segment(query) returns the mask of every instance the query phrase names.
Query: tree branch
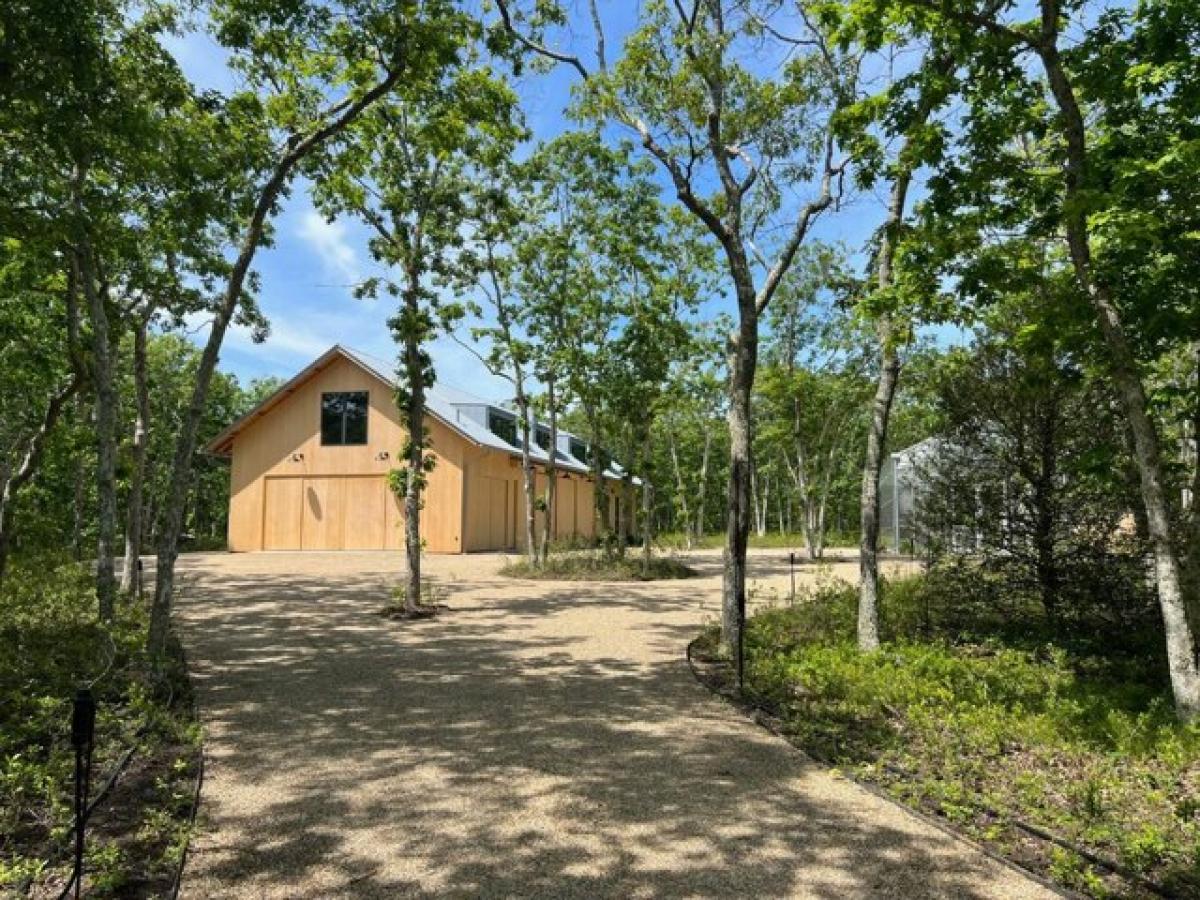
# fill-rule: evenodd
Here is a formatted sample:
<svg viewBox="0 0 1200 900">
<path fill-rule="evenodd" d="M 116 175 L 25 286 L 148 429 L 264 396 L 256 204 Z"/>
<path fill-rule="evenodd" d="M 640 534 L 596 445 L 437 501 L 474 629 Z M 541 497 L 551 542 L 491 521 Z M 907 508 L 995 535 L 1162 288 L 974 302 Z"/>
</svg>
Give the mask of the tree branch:
<svg viewBox="0 0 1200 900">
<path fill-rule="evenodd" d="M 496 4 L 505 29 L 511 36 L 530 51 L 560 63 L 571 64 L 585 81 L 590 77 L 587 69 L 577 56 L 556 51 L 527 37 L 515 28 L 508 6 L 508 0 L 496 0 Z"/>
</svg>

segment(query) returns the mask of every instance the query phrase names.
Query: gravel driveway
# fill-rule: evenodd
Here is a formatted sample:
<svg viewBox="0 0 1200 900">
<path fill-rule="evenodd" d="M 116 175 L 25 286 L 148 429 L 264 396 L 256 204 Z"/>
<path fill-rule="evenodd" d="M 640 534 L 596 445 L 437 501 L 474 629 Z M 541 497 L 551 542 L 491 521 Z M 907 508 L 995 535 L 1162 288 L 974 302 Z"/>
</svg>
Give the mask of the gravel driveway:
<svg viewBox="0 0 1200 900">
<path fill-rule="evenodd" d="M 700 557 L 707 578 L 685 582 L 629 585 L 535 584 L 498 578 L 499 556 L 433 557 L 429 573 L 448 590 L 449 611 L 434 621 L 397 624 L 375 614 L 401 573 L 400 554 L 272 554 L 190 555 L 180 562 L 185 581 L 177 615 L 199 689 L 208 755 L 200 828 L 189 855 L 183 893 L 186 898 L 363 897 L 884 897 L 1025 898 L 1055 896 L 1021 875 L 820 767 L 737 714 L 694 682 L 683 658 L 685 644 L 719 609 L 719 556 Z M 779 552 L 754 557 L 760 584 L 787 584 Z"/>
</svg>

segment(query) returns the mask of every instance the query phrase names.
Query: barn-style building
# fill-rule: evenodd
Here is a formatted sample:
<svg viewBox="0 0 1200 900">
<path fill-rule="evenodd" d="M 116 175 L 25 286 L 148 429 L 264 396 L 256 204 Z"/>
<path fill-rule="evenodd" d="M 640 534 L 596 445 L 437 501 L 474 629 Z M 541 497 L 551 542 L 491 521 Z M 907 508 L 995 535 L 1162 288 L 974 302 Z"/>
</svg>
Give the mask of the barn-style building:
<svg viewBox="0 0 1200 900">
<path fill-rule="evenodd" d="M 394 401 L 394 384 L 388 363 L 339 345 L 329 350 L 208 444 L 209 452 L 232 458 L 228 545 L 231 551 L 399 549 L 403 547 L 403 506 L 387 486 L 387 472 L 395 467 L 406 437 Z M 520 549 L 524 542 L 524 510 L 517 417 L 512 411 L 456 390 L 436 387 L 429 392 L 427 421 L 436 465 L 429 477 L 420 527 L 428 551 L 438 553 Z M 556 454 L 559 477 L 553 533 L 556 538 L 593 536 L 593 486 L 585 460 L 590 448 L 576 436 L 560 432 Z M 534 450 L 539 495 L 544 490 L 549 430 L 539 422 Z M 619 470 L 604 473 L 613 509 L 617 509 Z"/>
</svg>

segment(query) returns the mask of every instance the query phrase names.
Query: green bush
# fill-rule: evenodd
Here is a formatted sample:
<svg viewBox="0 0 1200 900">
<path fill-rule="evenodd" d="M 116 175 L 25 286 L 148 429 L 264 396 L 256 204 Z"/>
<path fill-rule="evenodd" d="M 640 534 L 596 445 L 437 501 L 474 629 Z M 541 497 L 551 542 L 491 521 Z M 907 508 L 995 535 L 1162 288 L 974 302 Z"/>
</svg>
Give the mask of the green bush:
<svg viewBox="0 0 1200 900">
<path fill-rule="evenodd" d="M 70 744 L 71 701 L 78 687 L 90 686 L 97 703 L 93 772 L 96 779 L 110 771 L 127 748 L 137 740 L 142 756 L 152 755 L 156 747 L 169 744 L 195 746 L 200 734 L 191 719 L 189 687 L 180 657 L 173 656 L 160 666 L 151 666 L 143 651 L 148 616 L 138 603 L 121 603 L 115 623 L 103 626 L 97 619 L 93 581 L 86 566 L 50 557 L 21 560 L 11 568 L 0 588 L 0 721 L 0 832 L 6 839 L 0 847 L 0 887 L 14 887 L 49 875 L 48 859 L 60 868 L 72 826 L 73 749 Z M 127 861 L 122 848 L 95 849 L 103 869 L 96 889 L 117 890 Z"/>
<path fill-rule="evenodd" d="M 699 573 L 674 557 L 653 557 L 645 564 L 640 554 L 630 553 L 623 558 L 597 551 L 552 555 L 538 566 L 533 566 L 526 559 L 510 562 L 500 569 L 500 574 L 509 577 L 542 580 L 577 580 L 610 581 L 665 580 L 695 577 Z"/>
<path fill-rule="evenodd" d="M 747 630 L 747 693 L 780 714 L 791 737 L 811 752 L 888 787 L 902 799 L 952 818 L 984 840 L 1003 841 L 1006 817 L 1018 817 L 1072 840 L 1184 893 L 1200 893 L 1200 727 L 1177 722 L 1158 657 L 1098 653 L 1095 641 L 1054 640 L 1036 609 L 1019 598 L 995 596 L 988 573 L 936 569 L 926 576 L 882 584 L 884 646 L 878 653 L 862 654 L 855 646 L 857 589 L 841 583 L 825 584 L 789 605 L 768 609 L 750 618 Z M 1071 887 L 1101 895 L 1112 886 L 1071 857 L 1031 860 Z"/>
</svg>

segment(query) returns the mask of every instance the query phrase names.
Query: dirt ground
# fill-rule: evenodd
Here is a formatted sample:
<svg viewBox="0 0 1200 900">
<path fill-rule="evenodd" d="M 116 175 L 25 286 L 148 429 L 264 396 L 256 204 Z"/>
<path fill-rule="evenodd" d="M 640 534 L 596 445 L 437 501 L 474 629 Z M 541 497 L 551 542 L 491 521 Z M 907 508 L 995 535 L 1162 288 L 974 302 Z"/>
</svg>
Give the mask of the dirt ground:
<svg viewBox="0 0 1200 900">
<path fill-rule="evenodd" d="M 711 552 L 691 556 L 705 577 L 681 582 L 605 584 L 515 582 L 497 575 L 502 555 L 431 556 L 426 570 L 446 591 L 447 612 L 432 621 L 389 622 L 376 613 L 403 571 L 400 553 L 197 554 L 185 557 L 178 618 L 200 695 L 208 758 L 199 832 L 190 851 L 182 894 L 187 898 L 402 897 L 874 897 L 1035 898 L 1055 895 L 1022 875 L 808 760 L 695 684 L 684 659 L 685 645 L 719 610 L 720 556 Z M 755 603 L 790 590 L 786 551 L 759 551 L 751 560 Z M 854 577 L 853 559 L 798 573 L 801 585 L 820 577 Z"/>
</svg>

